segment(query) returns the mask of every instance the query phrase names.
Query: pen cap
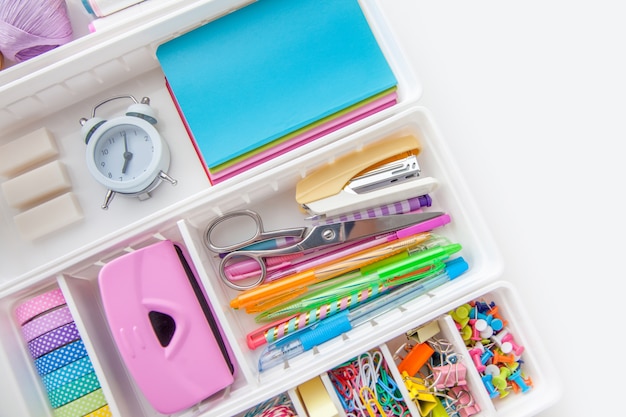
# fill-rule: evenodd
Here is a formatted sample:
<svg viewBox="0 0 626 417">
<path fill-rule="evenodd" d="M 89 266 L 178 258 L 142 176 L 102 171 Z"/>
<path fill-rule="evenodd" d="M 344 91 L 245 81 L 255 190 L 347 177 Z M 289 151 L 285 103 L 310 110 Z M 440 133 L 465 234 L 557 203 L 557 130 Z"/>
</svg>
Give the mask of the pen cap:
<svg viewBox="0 0 626 417">
<path fill-rule="evenodd" d="M 465 261 L 463 257 L 459 257 L 446 262 L 446 271 L 451 281 L 456 278 L 463 273 L 468 270 L 468 265 L 466 261 Z"/>
</svg>

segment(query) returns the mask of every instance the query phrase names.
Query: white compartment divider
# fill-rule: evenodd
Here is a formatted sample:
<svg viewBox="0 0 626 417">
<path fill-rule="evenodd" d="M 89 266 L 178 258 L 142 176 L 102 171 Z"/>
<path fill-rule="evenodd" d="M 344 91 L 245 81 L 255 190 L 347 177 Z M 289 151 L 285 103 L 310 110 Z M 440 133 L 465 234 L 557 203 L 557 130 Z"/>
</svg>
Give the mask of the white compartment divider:
<svg viewBox="0 0 626 417">
<path fill-rule="evenodd" d="M 486 417 L 493 416 L 495 412 L 495 408 L 484 386 L 480 376 L 456 327 L 454 321 L 450 315 L 446 314 L 439 319 L 440 333 L 444 339 L 453 344 L 454 348 L 454 352 L 458 354 L 461 361 L 466 369 L 466 380 L 472 396 L 481 408 L 480 415 Z"/>
<path fill-rule="evenodd" d="M 288 390 L 288 394 L 291 401 L 294 409 L 298 416 L 301 417 L 307 417 L 307 414 L 305 410 L 299 395 L 297 392 L 296 388 L 292 388 Z"/>
<path fill-rule="evenodd" d="M 146 415 L 146 405 L 141 402 L 142 395 L 133 382 L 122 362 L 103 315 L 103 310 L 97 287 L 97 279 L 88 280 L 61 275 L 58 278 L 59 287 L 63 293 L 82 339 L 111 410 L 115 415 L 133 415 L 142 416 Z"/>
<path fill-rule="evenodd" d="M 332 402 L 336 408 L 338 412 L 338 417 L 346 417 L 347 415 L 345 410 L 337 393 L 327 372 L 323 372 L 325 373 L 320 374 L 320 379 L 322 383 L 328 392 L 330 398 Z"/>
<path fill-rule="evenodd" d="M 407 389 L 402 376 L 399 371 L 395 362 L 393 355 L 385 342 L 379 346 L 379 348 L 387 365 L 388 369 L 404 399 L 405 402 L 412 416 L 420 416 L 419 412 L 415 403 L 410 397 L 410 395 Z"/>
</svg>

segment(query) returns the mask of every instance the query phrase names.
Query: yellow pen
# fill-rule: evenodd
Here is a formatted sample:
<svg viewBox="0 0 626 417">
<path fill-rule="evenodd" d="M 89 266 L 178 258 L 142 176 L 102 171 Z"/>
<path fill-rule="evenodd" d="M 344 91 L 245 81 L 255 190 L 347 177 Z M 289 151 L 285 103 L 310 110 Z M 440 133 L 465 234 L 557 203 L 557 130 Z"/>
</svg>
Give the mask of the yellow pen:
<svg viewBox="0 0 626 417">
<path fill-rule="evenodd" d="M 369 264 L 399 253 L 423 242 L 432 235 L 428 232 L 424 232 L 393 240 L 381 239 L 382 243 L 365 250 L 354 252 L 345 256 L 325 262 L 323 261 L 317 266 L 281 279 L 260 285 L 256 287 L 242 292 L 230 302 L 230 306 L 236 309 L 252 307 L 254 311 L 260 311 L 271 308 L 305 293 L 308 285 L 324 281 L 363 267 Z"/>
</svg>

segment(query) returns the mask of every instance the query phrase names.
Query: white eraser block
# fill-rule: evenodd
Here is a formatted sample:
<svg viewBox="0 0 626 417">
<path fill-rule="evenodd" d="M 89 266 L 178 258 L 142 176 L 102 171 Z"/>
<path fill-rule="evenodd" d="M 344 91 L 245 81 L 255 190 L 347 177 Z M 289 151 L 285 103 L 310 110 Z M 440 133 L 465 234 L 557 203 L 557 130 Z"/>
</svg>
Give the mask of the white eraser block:
<svg viewBox="0 0 626 417">
<path fill-rule="evenodd" d="M 58 148 L 53 136 L 49 130 L 45 127 L 34 131 L 10 142 L 0 147 L 0 175 L 10 177 L 25 171 L 59 154 Z"/>
<path fill-rule="evenodd" d="M 20 175 L 8 180 L 1 184 L 2 190 L 9 205 L 14 208 L 23 209 L 33 206 L 62 193 L 70 190 L 72 185 L 64 165 L 60 161 L 56 160 L 42 166 L 26 172 Z"/>
<path fill-rule="evenodd" d="M 83 218 L 83 213 L 76 197 L 71 191 L 60 196 L 56 197 L 30 209 L 14 216 L 14 220 L 21 235 L 25 239 L 30 240 L 34 240 L 67 226 Z"/>
</svg>

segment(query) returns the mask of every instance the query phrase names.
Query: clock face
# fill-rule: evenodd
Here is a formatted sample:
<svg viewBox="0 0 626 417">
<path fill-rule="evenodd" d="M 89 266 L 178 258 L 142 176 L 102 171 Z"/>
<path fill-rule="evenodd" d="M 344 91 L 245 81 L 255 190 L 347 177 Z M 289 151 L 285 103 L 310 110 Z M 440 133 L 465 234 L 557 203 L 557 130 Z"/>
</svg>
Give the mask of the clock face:
<svg viewBox="0 0 626 417">
<path fill-rule="evenodd" d="M 100 173 L 111 181 L 122 182 L 133 181 L 146 173 L 155 157 L 155 149 L 152 137 L 146 130 L 135 124 L 118 124 L 104 131 L 98 138 L 93 151 L 94 164 Z"/>
</svg>

